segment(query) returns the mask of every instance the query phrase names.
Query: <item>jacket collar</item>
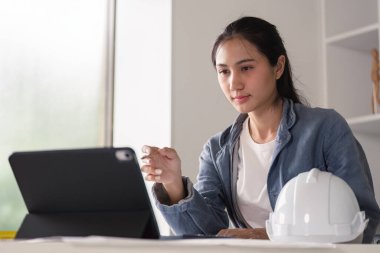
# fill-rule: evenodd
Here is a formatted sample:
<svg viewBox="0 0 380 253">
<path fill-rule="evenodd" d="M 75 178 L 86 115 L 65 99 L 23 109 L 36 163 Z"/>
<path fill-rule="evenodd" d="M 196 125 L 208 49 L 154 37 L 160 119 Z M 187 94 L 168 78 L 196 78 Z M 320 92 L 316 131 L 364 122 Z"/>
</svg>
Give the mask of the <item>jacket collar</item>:
<svg viewBox="0 0 380 253">
<path fill-rule="evenodd" d="M 291 99 L 284 98 L 282 117 L 278 131 L 276 139 L 280 142 L 288 138 L 289 134 L 289 130 L 294 124 L 296 120 L 296 115 L 294 109 L 294 103 Z M 244 113 L 239 115 L 236 119 L 234 123 L 226 131 L 222 133 L 220 140 L 220 146 L 224 146 L 227 142 L 233 147 L 241 133 L 243 124 L 249 114 Z"/>
<path fill-rule="evenodd" d="M 278 131 L 277 135 L 277 139 L 278 141 L 282 140 L 288 135 L 289 131 L 293 125 L 294 125 L 296 120 L 296 116 L 294 108 L 294 103 L 292 100 L 288 99 L 284 99 L 284 103 L 283 108 L 282 117 Z"/>
</svg>

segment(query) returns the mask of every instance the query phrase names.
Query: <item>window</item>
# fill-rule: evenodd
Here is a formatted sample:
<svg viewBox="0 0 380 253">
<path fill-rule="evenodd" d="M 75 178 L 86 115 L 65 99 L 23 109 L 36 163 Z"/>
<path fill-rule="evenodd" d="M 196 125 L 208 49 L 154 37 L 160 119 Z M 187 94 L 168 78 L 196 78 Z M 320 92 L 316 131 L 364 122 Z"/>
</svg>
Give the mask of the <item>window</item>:
<svg viewBox="0 0 380 253">
<path fill-rule="evenodd" d="M 96 147 L 105 145 L 106 108 L 105 110 L 107 82 L 108 43 L 107 36 L 109 0 L 62 0 L 58 1 L 42 0 L 0 0 L 0 144 L 0 230 L 16 230 L 24 217 L 26 210 L 8 162 L 8 156 L 15 151 L 67 148 Z"/>
</svg>

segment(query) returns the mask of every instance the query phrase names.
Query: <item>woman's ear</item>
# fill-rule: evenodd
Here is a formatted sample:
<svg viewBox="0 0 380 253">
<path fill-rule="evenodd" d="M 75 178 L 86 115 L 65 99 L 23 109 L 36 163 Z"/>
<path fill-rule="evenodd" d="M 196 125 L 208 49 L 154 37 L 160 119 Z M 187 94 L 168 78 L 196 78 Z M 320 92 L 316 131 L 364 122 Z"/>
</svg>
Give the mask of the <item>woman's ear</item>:
<svg viewBox="0 0 380 253">
<path fill-rule="evenodd" d="M 276 79 L 277 80 L 281 77 L 284 71 L 286 59 L 284 55 L 280 55 L 277 62 L 275 69 L 275 73 Z"/>
</svg>

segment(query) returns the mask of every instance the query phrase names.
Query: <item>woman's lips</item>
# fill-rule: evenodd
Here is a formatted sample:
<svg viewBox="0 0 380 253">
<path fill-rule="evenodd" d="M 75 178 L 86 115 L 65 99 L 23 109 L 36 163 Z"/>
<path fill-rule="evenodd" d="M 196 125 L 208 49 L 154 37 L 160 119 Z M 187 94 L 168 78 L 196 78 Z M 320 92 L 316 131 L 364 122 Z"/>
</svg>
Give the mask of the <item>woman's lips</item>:
<svg viewBox="0 0 380 253">
<path fill-rule="evenodd" d="M 233 97 L 233 99 L 236 103 L 240 104 L 244 103 L 248 100 L 249 96 L 249 95 L 245 96 L 237 96 Z"/>
</svg>

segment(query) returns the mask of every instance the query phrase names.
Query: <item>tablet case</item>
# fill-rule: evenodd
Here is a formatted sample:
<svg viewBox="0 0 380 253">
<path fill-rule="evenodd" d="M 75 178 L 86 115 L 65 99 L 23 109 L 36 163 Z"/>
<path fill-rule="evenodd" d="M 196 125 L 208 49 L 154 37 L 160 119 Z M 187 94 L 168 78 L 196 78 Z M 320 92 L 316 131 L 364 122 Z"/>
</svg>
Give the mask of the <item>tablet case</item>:
<svg viewBox="0 0 380 253">
<path fill-rule="evenodd" d="M 92 235 L 143 238 L 159 238 L 159 230 L 135 153 L 131 148 L 96 148 L 90 149 L 20 152 L 14 153 L 8 158 L 28 211 L 17 233 L 15 238 L 26 239 L 55 236 L 87 236 Z"/>
</svg>

